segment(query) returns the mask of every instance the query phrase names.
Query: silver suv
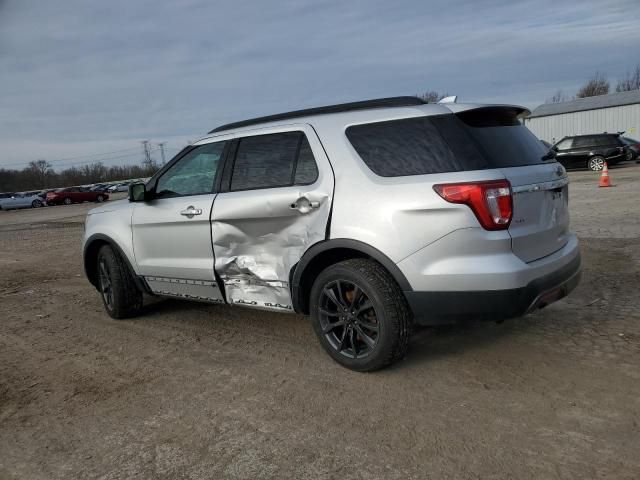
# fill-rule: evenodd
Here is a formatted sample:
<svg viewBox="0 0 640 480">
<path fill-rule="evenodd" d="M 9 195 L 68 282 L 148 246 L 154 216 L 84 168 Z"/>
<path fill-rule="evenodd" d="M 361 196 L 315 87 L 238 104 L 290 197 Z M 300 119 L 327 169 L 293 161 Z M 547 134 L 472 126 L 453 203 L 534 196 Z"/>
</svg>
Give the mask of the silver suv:
<svg viewBox="0 0 640 480">
<path fill-rule="evenodd" d="M 398 97 L 291 112 L 217 127 L 195 144 L 185 148 L 145 184 L 130 185 L 129 199 L 106 204 L 88 213 L 84 243 L 84 262 L 87 278 L 99 291 L 108 314 L 114 318 L 132 317 L 141 311 L 144 294 L 307 314 L 324 349 L 339 363 L 358 372 L 379 369 L 405 356 L 413 324 L 435 325 L 471 318 L 498 320 L 520 316 L 564 297 L 579 283 L 580 257 L 576 236 L 568 231 L 568 180 L 565 171 L 518 119 L 526 110 L 522 107 L 449 103 L 429 105 L 414 97 Z"/>
</svg>

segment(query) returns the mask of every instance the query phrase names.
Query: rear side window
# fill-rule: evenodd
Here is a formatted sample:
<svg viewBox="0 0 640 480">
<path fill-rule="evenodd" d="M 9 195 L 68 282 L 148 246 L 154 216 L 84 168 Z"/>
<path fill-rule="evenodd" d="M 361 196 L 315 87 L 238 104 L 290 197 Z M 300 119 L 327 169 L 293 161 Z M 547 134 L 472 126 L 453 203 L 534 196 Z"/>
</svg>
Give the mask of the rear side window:
<svg viewBox="0 0 640 480">
<path fill-rule="evenodd" d="M 518 122 L 514 112 L 509 109 L 475 109 L 469 114 L 450 114 L 397 120 L 352 126 L 347 128 L 346 136 L 367 166 L 376 174 L 385 177 L 416 175 L 517 166 L 542 163 L 541 159 L 547 151 L 532 133 Z"/>
<path fill-rule="evenodd" d="M 282 133 L 255 136 L 241 138 L 238 144 L 231 181 L 231 191 L 284 187 L 296 184 L 309 184 L 314 182 L 319 174 L 310 146 L 303 132 L 287 132 Z"/>
<path fill-rule="evenodd" d="M 590 136 L 586 136 L 582 137 L 575 137 L 573 141 L 573 147 L 576 148 L 593 146 L 597 145 L 596 140 L 594 137 Z"/>
<path fill-rule="evenodd" d="M 309 184 L 313 183 L 317 179 L 318 173 L 317 167 L 310 145 L 304 134 L 302 134 L 302 141 L 300 147 L 296 169 L 294 183 L 298 185 Z"/>
</svg>

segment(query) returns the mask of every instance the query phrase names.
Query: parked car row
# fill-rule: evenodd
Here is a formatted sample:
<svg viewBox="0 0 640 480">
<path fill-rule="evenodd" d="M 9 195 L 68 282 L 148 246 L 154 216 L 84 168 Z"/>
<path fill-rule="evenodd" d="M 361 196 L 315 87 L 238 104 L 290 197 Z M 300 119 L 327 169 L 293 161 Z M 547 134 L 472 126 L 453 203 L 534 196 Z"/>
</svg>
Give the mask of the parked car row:
<svg viewBox="0 0 640 480">
<path fill-rule="evenodd" d="M 100 203 L 109 199 L 109 196 L 107 192 L 102 190 L 91 190 L 85 187 L 70 187 L 68 188 L 63 188 L 48 192 L 46 198 L 47 204 L 51 205 L 62 204 L 69 205 L 73 203 L 79 203 L 87 201 L 91 201 Z"/>
<path fill-rule="evenodd" d="M 614 165 L 622 161 L 637 159 L 640 152 L 640 141 L 624 136 L 620 133 L 603 133 L 599 134 L 566 136 L 554 145 L 544 141 L 541 142 L 548 148 L 557 161 L 567 168 L 586 168 L 593 171 L 601 171 L 604 167 L 605 162 L 609 165 Z"/>
<path fill-rule="evenodd" d="M 146 179 L 134 180 L 116 183 L 101 183 L 89 185 L 63 188 L 40 190 L 24 192 L 6 192 L 0 193 L 0 210 L 5 210 L 25 208 L 37 208 L 45 206 L 58 205 L 69 205 L 73 203 L 90 202 L 96 202 L 100 203 L 108 200 L 111 193 L 120 192 L 127 192 L 128 188 L 131 183 L 145 181 Z"/>
<path fill-rule="evenodd" d="M 0 194 L 0 210 L 6 210 L 24 208 L 38 208 L 46 205 L 45 193 L 39 191 L 34 191 L 30 192 L 6 193 Z"/>
</svg>

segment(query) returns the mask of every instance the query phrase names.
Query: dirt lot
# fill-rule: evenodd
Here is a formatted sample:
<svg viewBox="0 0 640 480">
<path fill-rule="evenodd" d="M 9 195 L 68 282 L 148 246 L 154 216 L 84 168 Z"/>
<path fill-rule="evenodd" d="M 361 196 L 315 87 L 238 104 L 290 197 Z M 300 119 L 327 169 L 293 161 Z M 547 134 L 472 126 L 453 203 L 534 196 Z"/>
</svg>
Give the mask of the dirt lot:
<svg viewBox="0 0 640 480">
<path fill-rule="evenodd" d="M 178 301 L 150 301 L 143 318 L 114 322 L 104 312 L 98 296 L 83 276 L 80 251 L 83 215 L 92 205 L 0 213 L 0 479 L 101 478 L 227 478 L 240 479 L 285 478 L 439 479 L 448 478 L 605 478 L 640 478 L 640 165 L 610 170 L 616 188 L 597 189 L 597 176 L 588 172 L 571 173 L 572 228 L 580 234 L 584 263 L 583 282 L 571 297 L 524 319 L 417 331 L 407 359 L 393 368 L 373 374 L 357 374 L 335 365 L 321 349 L 306 318 Z"/>
</svg>

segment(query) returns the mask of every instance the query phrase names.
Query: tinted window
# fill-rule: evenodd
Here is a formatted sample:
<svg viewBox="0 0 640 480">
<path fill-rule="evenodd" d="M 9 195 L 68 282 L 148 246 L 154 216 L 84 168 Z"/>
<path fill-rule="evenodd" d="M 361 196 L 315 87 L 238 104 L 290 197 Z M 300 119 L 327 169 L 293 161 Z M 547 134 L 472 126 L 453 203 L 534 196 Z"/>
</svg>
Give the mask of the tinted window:
<svg viewBox="0 0 640 480">
<path fill-rule="evenodd" d="M 161 198 L 190 195 L 195 195 L 212 193 L 215 177 L 224 148 L 225 142 L 217 142 L 196 147 L 173 164 L 159 179 L 156 186 L 156 196 Z"/>
<path fill-rule="evenodd" d="M 517 118 L 518 111 L 504 108 L 480 108 L 456 115 L 464 123 L 464 128 L 475 141 L 486 163 L 486 168 L 514 167 L 544 163 L 547 151 L 530 130 L 521 124 Z"/>
<path fill-rule="evenodd" d="M 311 184 L 317 179 L 318 173 L 317 166 L 310 146 L 306 138 L 303 133 L 299 152 L 295 175 L 295 184 L 301 185 L 302 184 Z"/>
<path fill-rule="evenodd" d="M 299 131 L 240 138 L 238 145 L 231 182 L 231 191 L 291 186 L 294 182 L 298 184 L 311 183 L 317 178 L 317 168 L 311 149 L 305 136 Z M 296 168 L 296 158 L 300 159 Z"/>
<path fill-rule="evenodd" d="M 573 141 L 573 147 L 576 148 L 592 146 L 594 146 L 597 144 L 596 139 L 596 137 L 590 136 L 582 136 L 580 137 L 575 137 Z"/>
<path fill-rule="evenodd" d="M 541 163 L 547 150 L 532 133 L 518 122 L 509 110 L 497 116 L 492 109 L 479 109 L 469 116 L 455 115 L 442 115 L 398 120 L 353 126 L 347 129 L 346 134 L 352 145 L 369 168 L 378 175 L 386 177 L 437 173 L 517 166 Z"/>
<path fill-rule="evenodd" d="M 567 150 L 571 148 L 572 148 L 573 139 L 571 138 L 566 138 L 559 142 L 556 146 L 559 150 Z"/>
</svg>

